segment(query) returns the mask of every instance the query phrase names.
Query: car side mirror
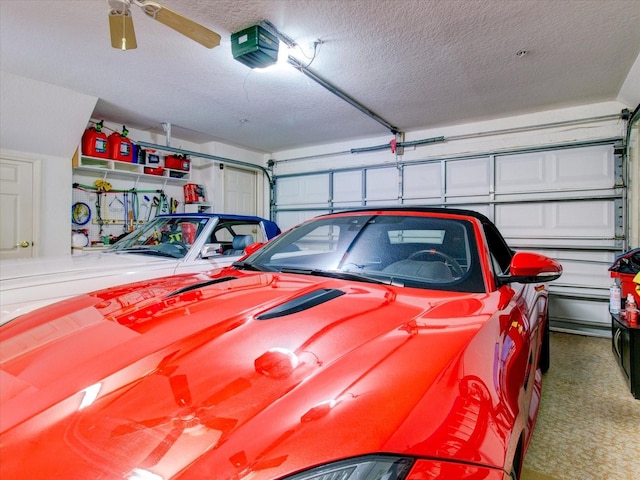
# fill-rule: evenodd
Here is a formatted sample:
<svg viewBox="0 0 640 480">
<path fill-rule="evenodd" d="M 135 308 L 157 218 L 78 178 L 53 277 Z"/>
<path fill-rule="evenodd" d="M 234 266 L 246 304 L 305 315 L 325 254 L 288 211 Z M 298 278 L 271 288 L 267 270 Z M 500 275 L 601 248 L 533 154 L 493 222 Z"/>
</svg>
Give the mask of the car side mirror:
<svg viewBox="0 0 640 480">
<path fill-rule="evenodd" d="M 222 245 L 219 243 L 208 243 L 210 244 L 205 244 L 202 248 L 200 252 L 200 256 L 204 259 L 219 255 L 222 253 Z"/>
<path fill-rule="evenodd" d="M 515 282 L 520 283 L 544 283 L 558 279 L 561 275 L 563 270 L 561 265 L 556 261 L 550 258 L 540 254 L 529 252 L 516 252 L 510 261 L 509 275 L 499 275 L 499 280 L 500 284 L 506 284 Z"/>
</svg>

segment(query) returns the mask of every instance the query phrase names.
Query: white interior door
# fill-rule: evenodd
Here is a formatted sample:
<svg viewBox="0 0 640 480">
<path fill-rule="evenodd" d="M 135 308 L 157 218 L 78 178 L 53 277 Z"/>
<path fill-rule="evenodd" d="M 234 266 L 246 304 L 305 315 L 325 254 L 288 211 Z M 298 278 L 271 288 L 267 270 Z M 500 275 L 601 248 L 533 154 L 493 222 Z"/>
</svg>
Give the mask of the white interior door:
<svg viewBox="0 0 640 480">
<path fill-rule="evenodd" d="M 246 170 L 226 167 L 224 171 L 224 211 L 228 213 L 248 215 L 258 215 L 257 196 L 257 175 L 255 171 Z"/>
<path fill-rule="evenodd" d="M 0 160 L 0 259 L 22 258 L 35 256 L 34 239 L 35 235 L 34 228 L 34 214 L 33 210 L 37 193 L 34 183 L 36 176 L 35 171 L 36 167 L 34 161 L 13 159 L 2 156 Z"/>
</svg>

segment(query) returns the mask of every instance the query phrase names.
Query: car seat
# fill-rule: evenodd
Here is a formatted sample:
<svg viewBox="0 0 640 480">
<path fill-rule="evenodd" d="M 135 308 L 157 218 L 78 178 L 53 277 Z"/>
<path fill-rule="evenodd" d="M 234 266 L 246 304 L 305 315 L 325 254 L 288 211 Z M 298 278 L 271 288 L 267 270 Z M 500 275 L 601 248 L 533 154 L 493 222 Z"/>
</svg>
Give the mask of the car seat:
<svg viewBox="0 0 640 480">
<path fill-rule="evenodd" d="M 244 254 L 244 249 L 255 242 L 251 234 L 246 235 L 237 235 L 233 237 L 232 244 L 232 248 L 227 250 L 223 252 L 223 255 L 240 255 Z"/>
</svg>

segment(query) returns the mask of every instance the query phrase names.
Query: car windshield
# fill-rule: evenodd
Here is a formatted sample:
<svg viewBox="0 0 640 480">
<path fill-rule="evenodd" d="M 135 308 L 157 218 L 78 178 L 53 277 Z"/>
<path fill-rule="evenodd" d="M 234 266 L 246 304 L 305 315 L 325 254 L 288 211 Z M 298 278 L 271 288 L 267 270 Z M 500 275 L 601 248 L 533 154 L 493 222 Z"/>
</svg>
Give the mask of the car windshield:
<svg viewBox="0 0 640 480">
<path fill-rule="evenodd" d="M 455 218 L 421 215 L 389 215 L 352 214 L 318 218 L 303 224 L 283 234 L 237 265 L 238 268 L 329 276 L 421 288 L 430 288 L 453 291 L 484 292 L 485 287 L 478 258 L 477 246 L 473 226 L 469 221 Z"/>
<path fill-rule="evenodd" d="M 187 253 L 201 231 L 210 219 L 201 217 L 156 217 L 156 218 L 116 242 L 108 251 L 138 253 L 176 258 L 183 258 Z"/>
</svg>

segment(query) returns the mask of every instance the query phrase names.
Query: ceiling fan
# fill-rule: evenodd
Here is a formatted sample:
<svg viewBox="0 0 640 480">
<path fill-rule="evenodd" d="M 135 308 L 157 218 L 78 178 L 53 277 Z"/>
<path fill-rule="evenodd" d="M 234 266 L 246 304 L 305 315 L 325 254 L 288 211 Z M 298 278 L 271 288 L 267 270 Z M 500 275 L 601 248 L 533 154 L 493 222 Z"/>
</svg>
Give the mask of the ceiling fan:
<svg viewBox="0 0 640 480">
<path fill-rule="evenodd" d="M 142 9 L 145 14 L 208 48 L 214 48 L 220 44 L 220 35 L 193 21 L 153 1 L 145 0 L 106 0 L 110 7 L 109 16 L 110 35 L 112 47 L 123 50 L 136 49 L 137 45 L 130 6 L 134 4 Z"/>
</svg>

